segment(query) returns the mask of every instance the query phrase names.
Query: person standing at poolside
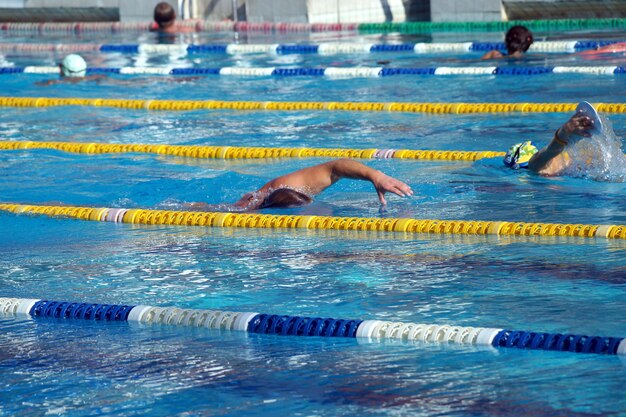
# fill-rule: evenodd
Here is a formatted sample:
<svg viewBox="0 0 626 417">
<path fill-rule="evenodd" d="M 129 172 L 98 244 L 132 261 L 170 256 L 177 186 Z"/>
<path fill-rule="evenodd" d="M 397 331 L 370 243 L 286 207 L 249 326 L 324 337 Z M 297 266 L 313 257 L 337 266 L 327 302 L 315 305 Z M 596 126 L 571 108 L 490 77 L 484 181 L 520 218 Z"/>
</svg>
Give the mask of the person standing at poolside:
<svg viewBox="0 0 626 417">
<path fill-rule="evenodd" d="M 510 28 L 505 35 L 505 43 L 507 50 L 507 54 L 503 55 L 500 51 L 494 50 L 487 52 L 481 59 L 518 58 L 522 57 L 532 44 L 534 40 L 531 32 L 524 26 L 517 25 Z"/>
</svg>

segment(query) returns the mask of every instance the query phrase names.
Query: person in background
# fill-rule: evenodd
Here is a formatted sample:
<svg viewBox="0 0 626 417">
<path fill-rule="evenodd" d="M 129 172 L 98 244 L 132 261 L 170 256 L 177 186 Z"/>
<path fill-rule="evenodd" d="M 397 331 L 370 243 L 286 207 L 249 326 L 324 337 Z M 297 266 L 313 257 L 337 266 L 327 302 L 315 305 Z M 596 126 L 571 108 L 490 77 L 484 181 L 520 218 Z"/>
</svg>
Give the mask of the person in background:
<svg viewBox="0 0 626 417">
<path fill-rule="evenodd" d="M 67 83 L 74 84 L 85 81 L 99 81 L 106 77 L 104 74 L 98 74 L 86 75 L 87 67 L 86 61 L 78 54 L 70 54 L 65 57 L 59 66 L 60 79 L 43 81 L 35 83 L 37 85 L 49 85 Z"/>
<path fill-rule="evenodd" d="M 612 54 L 619 54 L 621 55 L 626 54 L 626 42 L 615 42 L 603 46 L 599 46 L 595 49 L 579 52 L 578 51 L 578 55 L 586 59 L 593 59 L 604 60 Z"/>
<path fill-rule="evenodd" d="M 193 31 L 195 29 L 188 27 L 182 27 L 175 24 L 177 15 L 175 9 L 168 2 L 160 2 L 155 6 L 153 16 L 155 22 L 151 28 L 151 31 L 155 31 L 161 34 L 173 34 Z"/>
<path fill-rule="evenodd" d="M 143 86 L 151 84 L 174 83 L 183 83 L 195 81 L 204 78 L 199 76 L 150 76 L 146 77 L 136 76 L 123 80 L 110 77 L 105 74 L 96 74 L 86 75 L 87 68 L 87 64 L 81 56 L 76 54 L 70 54 L 64 58 L 61 64 L 59 64 L 60 74 L 60 78 L 56 79 L 36 82 L 35 85 L 42 86 L 47 86 L 66 83 L 75 84 L 85 81 L 93 81 L 102 85 L 121 86 Z"/>
<path fill-rule="evenodd" d="M 156 26 L 152 29 L 160 32 L 171 33 L 175 33 L 175 27 L 176 13 L 173 7 L 169 3 L 165 2 L 160 2 L 155 6 L 153 16 Z"/>
<path fill-rule="evenodd" d="M 80 55 L 76 54 L 70 54 L 65 57 L 59 66 L 61 76 L 63 77 L 76 78 L 85 77 L 87 68 L 87 63 Z"/>
<path fill-rule="evenodd" d="M 481 59 L 498 59 L 506 57 L 509 58 L 520 58 L 527 51 L 534 41 L 532 33 L 524 26 L 517 25 L 510 28 L 507 32 L 505 38 L 505 43 L 507 51 L 507 55 L 503 55 L 499 50 L 492 50 L 483 55 Z"/>
</svg>

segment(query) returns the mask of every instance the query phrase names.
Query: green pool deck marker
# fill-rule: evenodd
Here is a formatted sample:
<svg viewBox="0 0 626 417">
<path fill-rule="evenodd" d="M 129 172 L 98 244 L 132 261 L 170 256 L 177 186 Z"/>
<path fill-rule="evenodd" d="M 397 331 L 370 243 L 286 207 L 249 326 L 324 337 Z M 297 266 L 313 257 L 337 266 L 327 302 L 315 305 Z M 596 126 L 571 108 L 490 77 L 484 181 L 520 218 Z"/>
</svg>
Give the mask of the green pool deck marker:
<svg viewBox="0 0 626 417">
<path fill-rule="evenodd" d="M 603 18 L 599 19 L 570 19 L 536 20 L 499 21 L 491 22 L 398 22 L 376 23 L 364 23 L 359 25 L 358 29 L 360 33 L 382 33 L 397 32 L 407 34 L 414 34 L 436 32 L 482 32 L 505 31 L 511 27 L 517 25 L 521 25 L 525 26 L 532 31 L 544 31 L 548 30 L 555 31 L 594 29 L 607 29 L 626 28 L 626 18 Z"/>
</svg>

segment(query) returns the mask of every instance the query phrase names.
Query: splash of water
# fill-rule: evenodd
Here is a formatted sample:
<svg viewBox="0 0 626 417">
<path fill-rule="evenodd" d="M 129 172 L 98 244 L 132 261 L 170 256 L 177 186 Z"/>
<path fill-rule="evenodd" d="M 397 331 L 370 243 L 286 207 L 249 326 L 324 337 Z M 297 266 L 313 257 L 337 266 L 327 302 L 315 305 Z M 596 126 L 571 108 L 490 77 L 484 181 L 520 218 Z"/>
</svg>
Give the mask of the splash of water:
<svg viewBox="0 0 626 417">
<path fill-rule="evenodd" d="M 621 140 L 617 138 L 610 122 L 607 117 L 601 116 L 603 127 L 601 132 L 592 136 L 592 137 L 581 140 L 567 149 L 571 162 L 564 172 L 568 176 L 591 179 L 596 181 L 617 182 L 622 182 L 626 181 L 626 158 L 621 148 Z"/>
<path fill-rule="evenodd" d="M 6 60 L 4 55 L 0 54 L 0 66 L 5 67 L 13 67 L 14 65 L 15 64 Z"/>
</svg>

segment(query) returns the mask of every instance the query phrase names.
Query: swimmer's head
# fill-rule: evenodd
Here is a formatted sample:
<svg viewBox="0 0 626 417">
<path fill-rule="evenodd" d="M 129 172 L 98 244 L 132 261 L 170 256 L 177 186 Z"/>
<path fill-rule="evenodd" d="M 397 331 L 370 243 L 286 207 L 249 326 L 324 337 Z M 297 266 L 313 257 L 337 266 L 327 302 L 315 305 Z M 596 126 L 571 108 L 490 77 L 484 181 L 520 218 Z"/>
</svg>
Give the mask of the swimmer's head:
<svg viewBox="0 0 626 417">
<path fill-rule="evenodd" d="M 155 6 L 154 13 L 154 21 L 158 24 L 159 28 L 163 29 L 172 26 L 175 22 L 176 17 L 176 13 L 173 7 L 169 3 L 165 2 L 160 2 Z"/>
<path fill-rule="evenodd" d="M 74 54 L 70 54 L 65 57 L 60 65 L 61 75 L 65 77 L 83 77 L 86 75 L 87 65 L 84 59 L 80 55 Z"/>
<path fill-rule="evenodd" d="M 310 204 L 313 199 L 309 196 L 301 192 L 288 188 L 280 188 L 271 192 L 260 204 L 259 208 L 285 208 L 298 207 Z"/>
<path fill-rule="evenodd" d="M 533 35 L 526 27 L 517 25 L 510 28 L 507 32 L 505 38 L 505 43 L 509 56 L 517 52 L 522 53 L 526 52 L 529 48 L 533 41 Z"/>
<path fill-rule="evenodd" d="M 530 140 L 525 142 L 516 144 L 511 147 L 507 152 L 503 161 L 505 165 L 513 169 L 526 168 L 528 167 L 528 164 L 531 158 L 538 150 L 532 143 Z"/>
</svg>

